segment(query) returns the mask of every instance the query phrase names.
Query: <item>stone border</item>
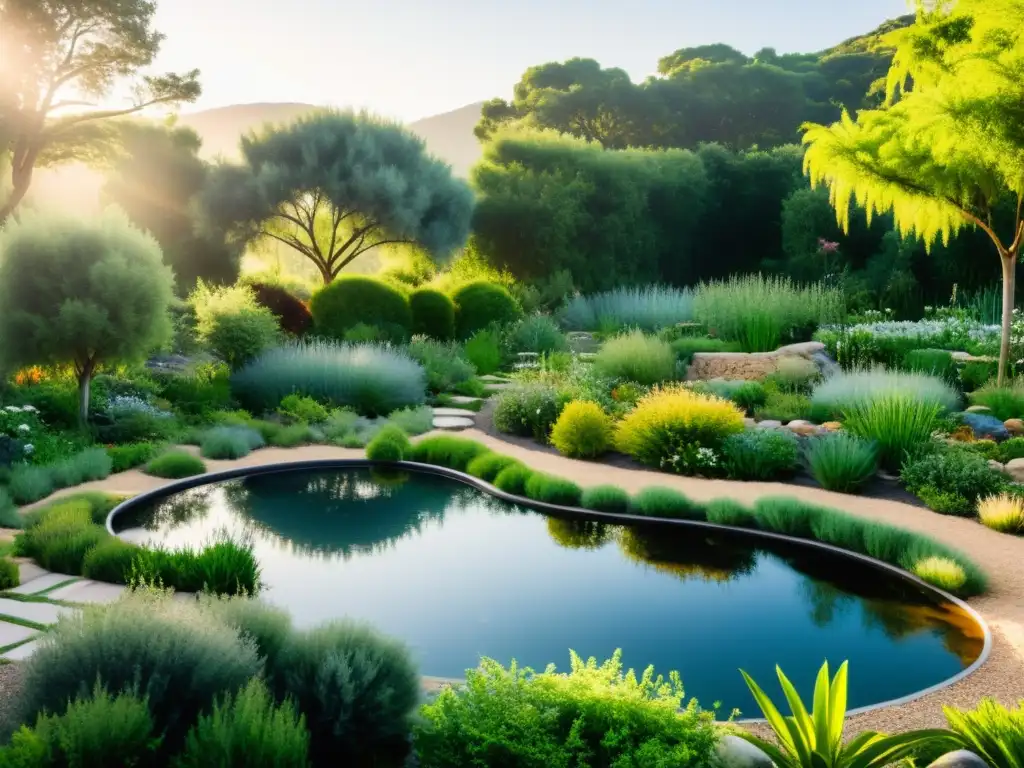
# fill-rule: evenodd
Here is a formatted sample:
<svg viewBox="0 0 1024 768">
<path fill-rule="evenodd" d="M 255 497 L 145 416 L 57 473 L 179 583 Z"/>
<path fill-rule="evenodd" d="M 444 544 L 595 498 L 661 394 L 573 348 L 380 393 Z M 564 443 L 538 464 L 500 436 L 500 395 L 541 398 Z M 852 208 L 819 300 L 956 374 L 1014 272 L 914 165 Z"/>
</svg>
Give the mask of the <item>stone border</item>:
<svg viewBox="0 0 1024 768">
<path fill-rule="evenodd" d="M 604 512 L 577 507 L 562 506 L 530 499 L 505 492 L 477 477 L 442 466 L 408 461 L 382 462 L 365 459 L 310 459 L 236 468 L 199 475 L 172 482 L 129 498 L 111 510 L 106 520 L 106 531 L 114 536 L 113 520 L 118 516 L 144 503 L 197 487 L 243 477 L 305 470 L 377 468 L 408 471 L 438 476 L 457 481 L 512 504 L 551 514 L 557 517 L 618 524 L 675 525 L 808 547 L 858 561 L 898 577 L 955 605 L 972 618 L 983 634 L 983 648 L 977 659 L 968 667 L 950 678 L 905 696 L 846 711 L 846 718 L 908 703 L 951 686 L 973 673 L 986 662 L 992 650 L 993 638 L 988 624 L 980 614 L 963 600 L 936 587 L 905 570 L 874 558 L 819 541 L 794 537 L 779 533 L 734 527 L 701 521 Z M 434 685 L 457 684 L 463 680 L 424 676 L 423 679 Z M 733 722 L 748 724 L 765 723 L 764 718 L 742 718 Z"/>
</svg>

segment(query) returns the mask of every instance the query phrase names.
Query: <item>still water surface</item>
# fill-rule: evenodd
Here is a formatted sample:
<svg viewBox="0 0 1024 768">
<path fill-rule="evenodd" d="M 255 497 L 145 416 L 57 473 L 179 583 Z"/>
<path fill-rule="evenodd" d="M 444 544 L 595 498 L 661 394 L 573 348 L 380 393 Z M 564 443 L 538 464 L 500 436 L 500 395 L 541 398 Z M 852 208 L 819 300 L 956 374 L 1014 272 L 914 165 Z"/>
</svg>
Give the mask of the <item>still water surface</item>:
<svg viewBox="0 0 1024 768">
<path fill-rule="evenodd" d="M 115 521 L 122 537 L 171 547 L 198 546 L 226 532 L 251 538 L 266 587 L 262 599 L 290 610 L 298 626 L 307 627 L 346 616 L 366 620 L 409 643 L 425 675 L 458 678 L 482 656 L 541 669 L 551 662 L 567 670 L 569 649 L 604 660 L 621 647 L 625 665 L 680 671 L 688 694 L 707 706 L 719 700 L 725 713 L 737 706 L 745 716 L 760 716 L 737 670 L 745 669 L 772 695 L 780 694 L 773 669 L 778 663 L 808 701 L 818 667 L 826 659 L 833 665 L 850 660 L 850 707 L 859 707 L 903 696 L 947 679 L 971 664 L 982 651 L 983 635 L 968 615 L 901 580 L 847 559 L 796 546 L 776 546 L 739 535 L 709 535 L 699 530 L 570 522 L 508 504 L 453 480 L 429 475 L 380 476 L 364 469 L 276 472 L 207 485 L 141 507 Z"/>
</svg>

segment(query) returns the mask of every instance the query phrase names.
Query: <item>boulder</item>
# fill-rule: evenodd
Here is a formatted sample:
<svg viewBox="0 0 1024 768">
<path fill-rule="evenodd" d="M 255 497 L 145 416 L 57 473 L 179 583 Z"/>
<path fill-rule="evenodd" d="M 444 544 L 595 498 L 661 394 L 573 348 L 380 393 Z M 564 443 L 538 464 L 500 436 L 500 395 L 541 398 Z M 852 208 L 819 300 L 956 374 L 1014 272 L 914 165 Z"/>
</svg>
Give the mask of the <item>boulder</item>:
<svg viewBox="0 0 1024 768">
<path fill-rule="evenodd" d="M 806 360 L 814 364 L 823 375 L 831 375 L 836 369 L 836 363 L 829 358 L 822 343 L 818 342 L 806 342 L 782 347 L 773 352 L 759 353 L 695 353 L 687 371 L 687 381 L 721 378 L 732 380 L 760 380 L 775 372 L 778 368 L 779 359 L 793 358 Z"/>
<path fill-rule="evenodd" d="M 990 439 L 1000 442 L 1009 438 L 1009 433 L 1003 422 L 990 415 L 977 412 L 965 412 L 961 417 L 963 424 L 971 429 L 975 439 Z"/>
<path fill-rule="evenodd" d="M 1004 426 L 1012 436 L 1017 436 L 1024 435 L 1024 420 L 1018 419 L 1009 419 L 1003 422 Z"/>
<path fill-rule="evenodd" d="M 1009 461 L 1004 468 L 1005 473 L 1010 477 L 1013 482 L 1018 483 L 1024 483 L 1024 458 L 1017 458 Z"/>
<path fill-rule="evenodd" d="M 820 434 L 820 428 L 809 421 L 801 420 L 795 420 L 790 422 L 786 425 L 789 430 L 798 435 L 803 436 L 810 436 Z"/>
<path fill-rule="evenodd" d="M 964 411 L 967 413 L 986 414 L 990 414 L 992 410 L 988 407 L 983 405 L 971 405 Z"/>
<path fill-rule="evenodd" d="M 743 739 L 732 734 L 725 734 L 719 740 L 714 761 L 715 768 L 773 768 L 774 764 L 768 755 L 757 747 Z"/>
<path fill-rule="evenodd" d="M 821 425 L 822 429 L 828 432 L 836 432 L 842 430 L 842 424 L 839 422 L 832 421 L 830 422 L 826 422 Z"/>
<path fill-rule="evenodd" d="M 968 750 L 958 750 L 946 754 L 931 763 L 928 768 L 987 768 L 987 763 L 981 758 L 974 753 Z"/>
<path fill-rule="evenodd" d="M 993 459 L 989 459 L 988 464 L 991 468 L 999 472 L 1004 473 L 1006 472 L 1006 467 L 1000 462 Z"/>
<path fill-rule="evenodd" d="M 781 421 L 775 420 L 765 420 L 758 422 L 756 426 L 761 429 L 777 429 L 782 427 Z"/>
</svg>

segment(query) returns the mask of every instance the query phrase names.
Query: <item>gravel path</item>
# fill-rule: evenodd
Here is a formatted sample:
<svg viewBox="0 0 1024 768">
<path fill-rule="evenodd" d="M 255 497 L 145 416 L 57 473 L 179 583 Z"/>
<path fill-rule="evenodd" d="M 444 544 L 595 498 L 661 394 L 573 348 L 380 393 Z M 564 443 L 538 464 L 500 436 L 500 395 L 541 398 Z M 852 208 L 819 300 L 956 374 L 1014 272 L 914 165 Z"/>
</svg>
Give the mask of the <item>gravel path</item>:
<svg viewBox="0 0 1024 768">
<path fill-rule="evenodd" d="M 1024 538 L 997 533 L 971 520 L 942 515 L 898 501 L 838 494 L 818 488 L 776 483 L 747 483 L 679 477 L 646 470 L 570 459 L 520 443 L 514 443 L 478 430 L 466 430 L 458 434 L 481 442 L 534 468 L 570 479 L 584 487 L 612 483 L 632 493 L 652 485 L 676 488 L 699 502 L 724 497 L 748 504 L 766 496 L 784 495 L 847 511 L 862 518 L 883 521 L 929 535 L 964 552 L 982 566 L 990 577 L 990 592 L 970 602 L 986 619 L 995 637 L 992 653 L 986 665 L 955 685 L 904 704 L 850 718 L 851 733 L 870 728 L 889 732 L 945 725 L 942 704 L 971 708 L 986 695 L 1013 706 L 1024 694 Z M 322 446 L 307 446 L 294 449 L 261 449 L 236 462 L 207 461 L 210 472 L 233 467 L 324 458 L 362 458 L 364 451 Z M 59 493 L 64 495 L 89 488 L 131 494 L 165 485 L 168 481 L 131 471 Z"/>
<path fill-rule="evenodd" d="M 16 663 L 0 664 L 0 728 L 7 722 L 10 709 L 16 698 L 21 686 L 21 667 Z"/>
</svg>

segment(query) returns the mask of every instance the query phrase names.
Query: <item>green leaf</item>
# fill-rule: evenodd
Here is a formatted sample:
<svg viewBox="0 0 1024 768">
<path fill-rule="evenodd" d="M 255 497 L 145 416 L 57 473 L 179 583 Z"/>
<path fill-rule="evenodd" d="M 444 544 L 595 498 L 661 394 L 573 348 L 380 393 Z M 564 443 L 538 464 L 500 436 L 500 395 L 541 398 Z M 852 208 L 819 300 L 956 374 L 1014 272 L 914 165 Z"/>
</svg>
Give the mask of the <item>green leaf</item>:
<svg viewBox="0 0 1024 768">
<path fill-rule="evenodd" d="M 784 718 L 767 695 L 745 671 L 740 671 L 754 698 L 769 724 L 772 728 L 783 747 L 792 754 L 796 754 L 796 748 L 792 741 L 788 727 Z"/>
<path fill-rule="evenodd" d="M 808 753 L 815 749 L 815 735 L 813 723 L 798 693 L 790 681 L 778 665 L 776 671 L 785 696 L 793 713 L 793 720 L 796 730 L 795 736 L 805 745 Z"/>
<path fill-rule="evenodd" d="M 780 750 L 776 744 L 767 741 L 747 732 L 741 730 L 733 733 L 738 737 L 759 748 L 767 755 L 778 768 L 788 768 L 791 766 L 798 766 L 791 755 L 789 755 Z"/>
<path fill-rule="evenodd" d="M 829 743 L 831 752 L 835 753 L 841 746 L 847 706 L 848 661 L 844 661 L 837 672 L 832 682 L 829 697 L 829 724 L 830 736 Z"/>
<path fill-rule="evenodd" d="M 830 687 L 828 663 L 826 661 L 819 670 L 814 689 L 813 712 L 813 718 L 815 729 L 815 746 L 818 751 L 825 751 L 831 758 L 835 751 L 832 736 L 832 727 L 830 719 Z"/>
</svg>

